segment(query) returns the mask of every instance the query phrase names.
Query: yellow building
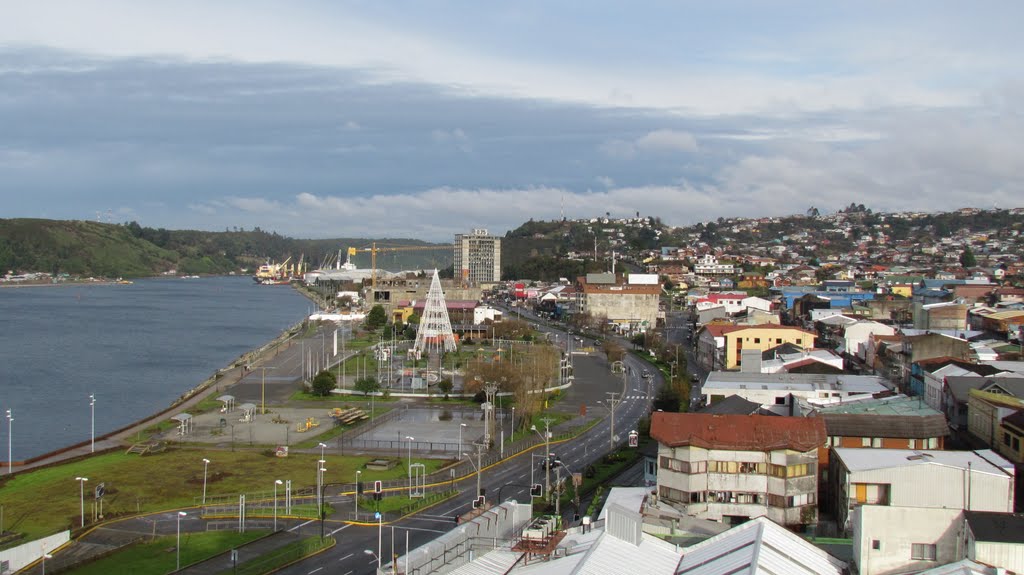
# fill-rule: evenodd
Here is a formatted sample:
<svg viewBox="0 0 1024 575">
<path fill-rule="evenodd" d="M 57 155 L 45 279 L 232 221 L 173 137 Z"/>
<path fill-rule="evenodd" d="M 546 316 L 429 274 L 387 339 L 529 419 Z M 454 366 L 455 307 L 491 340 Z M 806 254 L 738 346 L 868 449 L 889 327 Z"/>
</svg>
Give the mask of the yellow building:
<svg viewBox="0 0 1024 575">
<path fill-rule="evenodd" d="M 737 326 L 723 330 L 722 336 L 724 340 L 724 369 L 736 369 L 740 367 L 742 350 L 756 349 L 762 352 L 786 343 L 794 344 L 804 348 L 814 348 L 815 333 L 795 327 L 772 324 L 762 324 L 751 326 Z"/>
</svg>

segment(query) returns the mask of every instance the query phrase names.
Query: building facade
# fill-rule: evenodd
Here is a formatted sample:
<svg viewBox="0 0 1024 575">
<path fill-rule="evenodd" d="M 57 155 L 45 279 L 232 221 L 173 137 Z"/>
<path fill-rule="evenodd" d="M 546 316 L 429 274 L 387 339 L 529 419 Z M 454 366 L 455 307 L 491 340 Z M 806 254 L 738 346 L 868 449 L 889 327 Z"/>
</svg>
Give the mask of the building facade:
<svg viewBox="0 0 1024 575">
<path fill-rule="evenodd" d="M 464 286 L 477 286 L 499 282 L 501 278 L 501 238 L 489 235 L 486 229 L 478 228 L 473 230 L 468 234 L 456 234 L 454 242 L 454 266 L 456 282 Z"/>
<path fill-rule="evenodd" d="M 657 483 L 659 500 L 691 516 L 728 523 L 740 523 L 756 517 L 765 517 L 785 526 L 811 525 L 817 522 L 817 490 L 818 449 L 824 444 L 826 433 L 823 421 L 815 418 L 787 418 L 757 415 L 729 415 L 656 412 L 652 416 L 651 436 L 659 442 Z"/>
</svg>

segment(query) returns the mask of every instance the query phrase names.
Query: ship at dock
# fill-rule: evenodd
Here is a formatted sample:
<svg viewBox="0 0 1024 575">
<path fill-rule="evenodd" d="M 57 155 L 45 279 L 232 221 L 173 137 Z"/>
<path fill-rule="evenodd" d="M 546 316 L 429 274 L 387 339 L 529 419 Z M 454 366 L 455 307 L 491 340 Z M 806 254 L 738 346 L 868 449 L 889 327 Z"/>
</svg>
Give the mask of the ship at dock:
<svg viewBox="0 0 1024 575">
<path fill-rule="evenodd" d="M 253 280 L 260 285 L 288 285 L 293 281 L 300 281 L 305 271 L 306 266 L 304 262 L 304 258 L 300 257 L 298 262 L 290 264 L 292 258 L 290 257 L 280 263 L 276 263 L 269 261 L 259 267 L 253 276 Z"/>
</svg>

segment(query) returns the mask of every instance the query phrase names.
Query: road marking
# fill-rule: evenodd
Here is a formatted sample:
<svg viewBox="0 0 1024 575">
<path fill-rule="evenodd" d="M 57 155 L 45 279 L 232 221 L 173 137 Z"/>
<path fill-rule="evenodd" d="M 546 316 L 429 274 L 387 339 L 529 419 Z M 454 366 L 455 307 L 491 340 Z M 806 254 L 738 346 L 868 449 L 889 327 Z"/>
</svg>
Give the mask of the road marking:
<svg viewBox="0 0 1024 575">
<path fill-rule="evenodd" d="M 332 536 L 336 533 L 351 526 L 351 524 L 347 524 L 334 530 L 330 532 L 330 536 L 331 534 Z"/>
<path fill-rule="evenodd" d="M 317 520 L 309 520 L 309 521 L 299 524 L 287 531 L 292 532 L 300 528 L 315 522 Z"/>
<path fill-rule="evenodd" d="M 319 567 L 315 569 L 308 572 L 311 575 L 323 569 L 323 567 Z"/>
<path fill-rule="evenodd" d="M 355 553 L 351 553 L 339 559 L 339 561 L 343 561 L 353 556 L 354 554 Z"/>
</svg>

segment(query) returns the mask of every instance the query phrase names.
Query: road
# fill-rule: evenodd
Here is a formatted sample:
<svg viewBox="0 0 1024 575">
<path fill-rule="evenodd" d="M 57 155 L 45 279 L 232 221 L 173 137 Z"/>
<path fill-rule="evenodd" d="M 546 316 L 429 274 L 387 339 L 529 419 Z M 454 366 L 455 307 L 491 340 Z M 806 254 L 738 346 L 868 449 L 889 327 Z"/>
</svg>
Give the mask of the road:
<svg viewBox="0 0 1024 575">
<path fill-rule="evenodd" d="M 361 526 L 329 521 L 324 530 L 335 535 L 338 542 L 334 548 L 279 571 L 291 575 L 313 575 L 319 573 L 337 573 L 341 575 L 358 575 L 372 573 L 376 570 L 378 547 L 382 550 L 384 564 L 388 563 L 391 556 L 405 554 L 407 536 L 409 549 L 415 549 L 454 527 L 453 518 L 471 510 L 477 479 L 472 476 L 454 484 L 459 491 L 458 496 L 416 515 L 385 526 Z M 619 438 L 615 445 L 626 444 L 628 430 L 635 429 L 639 420 L 649 413 L 657 387 L 661 381 L 659 372 L 648 367 L 654 376 L 646 380 L 640 376 L 647 364 L 637 357 L 626 356 L 626 377 L 606 373 L 605 386 L 578 377 L 573 387 L 587 388 L 586 398 L 604 397 L 609 385 L 621 394 L 621 401 L 615 409 L 615 433 Z M 525 503 L 530 501 L 528 486 L 532 483 L 544 483 L 544 472 L 536 462 L 534 455 L 543 456 L 545 450 L 543 444 L 485 469 L 481 477 L 481 486 L 489 498 L 512 499 Z M 610 450 L 611 418 L 603 418 L 583 435 L 569 441 L 552 445 L 550 450 L 562 463 L 561 472 L 580 472 Z M 354 503 L 349 496 L 329 499 L 336 509 L 349 509 Z M 310 534 L 319 533 L 320 525 L 314 521 L 295 527 Z M 575 510 L 571 508 L 562 510 L 564 516 L 571 520 Z M 588 404 L 588 410 L 599 409 L 595 401 Z M 554 483 L 556 473 L 553 469 L 550 483 Z M 584 362 L 583 356 L 577 356 L 577 361 Z M 588 339 L 582 345 L 593 344 Z"/>
</svg>

